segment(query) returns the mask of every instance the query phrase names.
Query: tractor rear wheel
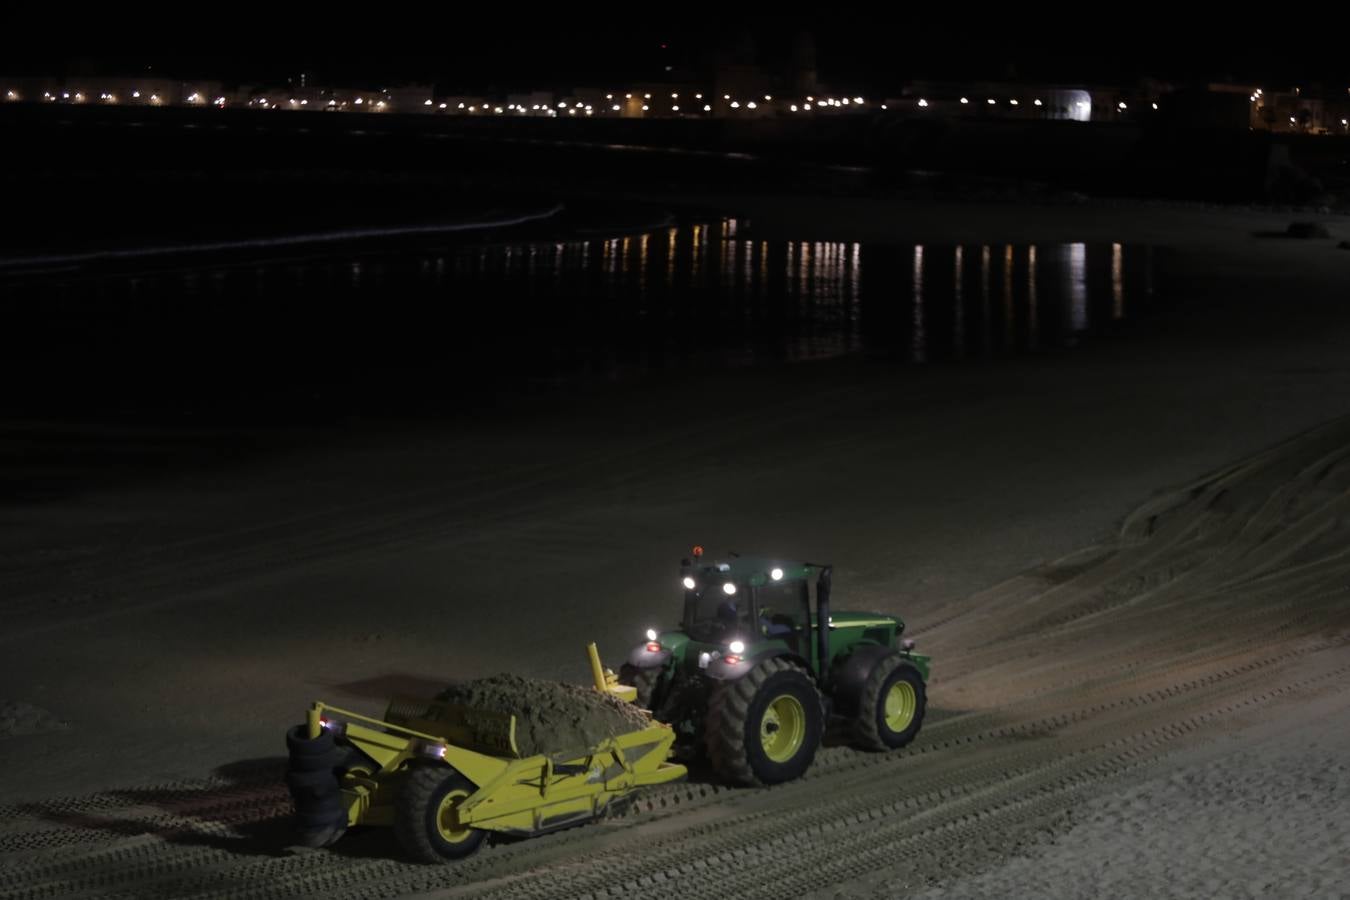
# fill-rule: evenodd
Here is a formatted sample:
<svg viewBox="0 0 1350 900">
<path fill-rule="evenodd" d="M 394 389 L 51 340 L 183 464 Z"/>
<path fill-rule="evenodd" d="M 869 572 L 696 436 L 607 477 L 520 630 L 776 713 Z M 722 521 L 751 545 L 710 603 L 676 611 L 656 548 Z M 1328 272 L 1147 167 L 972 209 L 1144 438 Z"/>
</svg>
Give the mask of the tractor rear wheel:
<svg viewBox="0 0 1350 900">
<path fill-rule="evenodd" d="M 661 668 L 640 669 L 630 664 L 625 664 L 620 667 L 619 678 L 619 684 L 635 687 L 637 692 L 636 699 L 637 705 L 648 710 L 655 710 L 653 704 L 656 688 L 662 672 Z"/>
<path fill-rule="evenodd" d="M 854 735 L 858 744 L 865 749 L 882 751 L 900 748 L 911 742 L 919 732 L 926 708 L 926 689 L 921 673 L 897 654 L 884 657 L 874 666 L 863 687 L 859 700 L 857 717 L 854 723 Z"/>
<path fill-rule="evenodd" d="M 454 769 L 438 765 L 417 765 L 410 769 L 397 798 L 395 812 L 395 830 L 398 841 L 409 855 L 421 862 L 438 863 L 467 857 L 476 851 L 486 837 L 486 832 L 473 826 L 457 824 L 456 808 L 477 790 L 476 786 Z"/>
<path fill-rule="evenodd" d="M 774 784 L 798 778 L 809 768 L 822 738 L 825 716 L 821 697 L 810 675 L 801 666 L 779 657 L 762 661 L 738 680 L 716 684 L 709 701 L 705 733 L 709 756 L 715 770 L 729 782 L 744 785 Z"/>
</svg>

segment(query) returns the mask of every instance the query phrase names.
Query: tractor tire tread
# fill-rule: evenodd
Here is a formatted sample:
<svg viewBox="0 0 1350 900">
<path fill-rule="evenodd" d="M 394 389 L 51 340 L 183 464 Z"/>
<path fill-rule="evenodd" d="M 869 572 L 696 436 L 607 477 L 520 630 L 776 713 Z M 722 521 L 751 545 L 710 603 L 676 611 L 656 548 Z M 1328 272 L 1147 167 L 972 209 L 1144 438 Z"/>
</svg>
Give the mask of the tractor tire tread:
<svg viewBox="0 0 1350 900">
<path fill-rule="evenodd" d="M 733 682 L 715 687 L 709 700 L 706 739 L 708 755 L 713 767 L 722 777 L 735 784 L 746 786 L 758 786 L 764 783 L 755 772 L 750 760 L 746 743 L 746 728 L 751 706 L 763 685 L 773 676 L 785 672 L 797 672 L 810 681 L 809 673 L 799 665 L 780 657 L 774 657 L 757 664 L 749 673 Z M 822 723 L 826 717 L 823 702 L 812 681 L 812 690 L 820 704 L 819 714 Z"/>
<path fill-rule="evenodd" d="M 660 668 L 640 669 L 630 664 L 626 663 L 621 666 L 619 676 L 619 684 L 635 687 L 637 691 L 636 702 L 641 708 L 654 711 L 653 701 L 662 670 Z"/>
<path fill-rule="evenodd" d="M 921 726 L 926 707 L 926 695 L 921 677 L 917 678 L 919 686 L 917 707 L 912 725 L 906 729 L 904 738 L 897 743 L 891 742 L 882 734 L 879 707 L 882 702 L 882 692 L 892 675 L 897 669 L 908 668 L 918 675 L 918 670 L 897 653 L 884 657 L 873 667 L 866 680 L 859 696 L 858 713 L 854 721 L 853 731 L 855 740 L 860 748 L 875 751 L 887 751 L 897 749 L 911 742 Z"/>
</svg>

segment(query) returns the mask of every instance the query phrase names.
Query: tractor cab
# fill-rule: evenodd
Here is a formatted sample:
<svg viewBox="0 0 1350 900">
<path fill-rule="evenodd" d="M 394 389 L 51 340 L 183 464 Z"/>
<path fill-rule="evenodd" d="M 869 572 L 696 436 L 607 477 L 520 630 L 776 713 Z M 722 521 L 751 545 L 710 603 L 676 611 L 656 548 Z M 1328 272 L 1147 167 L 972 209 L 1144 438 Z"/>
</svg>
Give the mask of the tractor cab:
<svg viewBox="0 0 1350 900">
<path fill-rule="evenodd" d="M 682 629 L 694 642 L 720 645 L 735 640 L 750 644 L 769 638 L 786 640 L 799 652 L 805 648 L 797 648 L 798 636 L 810 629 L 810 592 L 807 579 L 814 569 L 807 564 L 735 557 L 731 561 L 704 566 L 682 565 L 682 580 L 685 590 Z"/>
</svg>

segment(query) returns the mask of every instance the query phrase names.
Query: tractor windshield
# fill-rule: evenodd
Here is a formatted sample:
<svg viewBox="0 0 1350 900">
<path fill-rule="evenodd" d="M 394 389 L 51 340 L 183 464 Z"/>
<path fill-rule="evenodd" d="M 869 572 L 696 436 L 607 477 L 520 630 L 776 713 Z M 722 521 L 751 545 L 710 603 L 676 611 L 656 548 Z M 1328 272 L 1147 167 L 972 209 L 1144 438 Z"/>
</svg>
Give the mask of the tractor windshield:
<svg viewBox="0 0 1350 900">
<path fill-rule="evenodd" d="M 743 593 L 728 595 L 719 589 L 710 589 L 701 594 L 687 593 L 686 600 L 684 630 L 696 641 L 715 643 L 731 639 L 738 635 L 745 635 L 752 632 L 754 623 L 753 606 L 748 596 Z"/>
</svg>

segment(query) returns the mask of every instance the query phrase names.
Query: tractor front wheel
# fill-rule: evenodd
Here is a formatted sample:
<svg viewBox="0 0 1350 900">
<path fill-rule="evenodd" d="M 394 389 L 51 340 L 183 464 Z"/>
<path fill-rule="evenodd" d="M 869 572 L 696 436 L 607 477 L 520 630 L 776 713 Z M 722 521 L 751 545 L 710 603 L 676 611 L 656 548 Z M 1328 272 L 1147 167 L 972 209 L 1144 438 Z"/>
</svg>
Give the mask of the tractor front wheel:
<svg viewBox="0 0 1350 900">
<path fill-rule="evenodd" d="M 705 732 L 708 752 L 713 766 L 722 777 L 735 784 L 760 785 L 780 783 L 800 777 L 810 766 L 823 735 L 824 713 L 821 697 L 810 675 L 798 665 L 780 658 L 769 658 L 735 681 L 718 683 L 710 698 Z"/>
<path fill-rule="evenodd" d="M 858 706 L 858 715 L 854 723 L 854 735 L 858 744 L 865 749 L 883 751 L 897 749 L 910 743 L 919 732 L 926 708 L 926 689 L 921 673 L 898 655 L 887 655 L 874 666 L 863 687 Z"/>
<path fill-rule="evenodd" d="M 627 663 L 621 666 L 619 674 L 619 683 L 636 688 L 636 704 L 642 708 L 654 711 L 654 701 L 656 689 L 662 672 L 660 667 L 641 669 Z"/>
<path fill-rule="evenodd" d="M 455 770 L 440 765 L 417 765 L 410 769 L 397 799 L 395 814 L 395 831 L 400 844 L 409 855 L 421 862 L 438 863 L 467 857 L 476 851 L 486 837 L 486 831 L 458 823 L 457 807 L 477 790 L 476 786 Z"/>
</svg>

